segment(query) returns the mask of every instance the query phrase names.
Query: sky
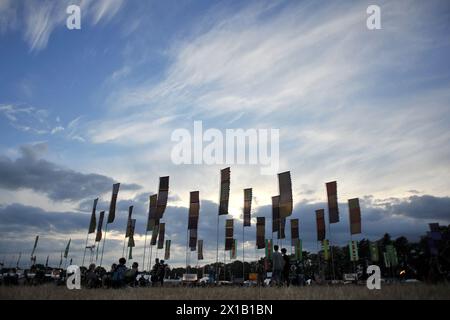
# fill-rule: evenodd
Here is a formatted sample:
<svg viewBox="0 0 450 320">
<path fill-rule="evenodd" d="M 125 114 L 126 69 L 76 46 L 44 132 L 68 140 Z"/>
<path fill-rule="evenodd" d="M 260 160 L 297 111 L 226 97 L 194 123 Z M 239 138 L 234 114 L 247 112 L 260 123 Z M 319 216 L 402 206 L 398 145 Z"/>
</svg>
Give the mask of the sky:
<svg viewBox="0 0 450 320">
<path fill-rule="evenodd" d="M 116 219 L 109 227 L 103 264 L 109 265 L 121 256 L 128 206 L 134 205 L 134 216 L 137 220 L 134 259 L 141 263 L 149 195 L 157 192 L 159 177 L 170 175 L 169 203 L 165 213 L 166 239 L 172 240 L 170 265 L 184 265 L 189 192 L 199 190 L 201 202 L 198 237 L 205 240 L 205 263 L 215 262 L 217 210 L 219 195 L 220 169 L 229 165 L 174 164 L 170 156 L 175 144 L 170 135 L 177 129 L 193 130 L 194 121 L 202 121 L 203 129 L 279 129 L 279 172 L 291 171 L 294 207 L 292 218 L 300 218 L 300 237 L 306 250 L 317 251 L 314 210 L 326 207 L 326 182 L 337 180 L 341 222 L 331 225 L 331 241 L 342 246 L 350 239 L 347 199 L 360 197 L 362 213 L 362 233 L 353 239 L 379 239 L 386 231 L 395 237 L 403 235 L 414 241 L 426 232 L 430 222 L 450 224 L 450 72 L 450 5 L 447 1 L 229 1 L 19 0 L 0 0 L 0 260 L 12 266 L 22 252 L 22 264 L 27 266 L 35 235 L 41 236 L 36 252 L 38 261 L 57 264 L 68 240 L 72 239 L 69 257 L 81 264 L 93 200 L 99 196 L 98 211 L 108 209 L 113 182 L 121 182 Z M 265 216 L 270 226 L 271 197 L 278 194 L 277 175 L 262 175 L 258 164 L 231 164 L 230 216 L 236 219 L 235 234 L 240 248 L 242 244 L 243 189 L 253 187 L 252 226 L 245 230 L 245 259 L 249 260 L 265 254 L 255 249 L 255 216 Z M 66 7 L 72 3 L 81 7 L 81 30 L 68 30 Z M 376 3 L 381 9 L 381 30 L 368 30 L 366 7 Z M 223 239 L 225 218 L 220 218 L 219 237 Z M 190 262 L 197 263 L 193 253 Z"/>
</svg>

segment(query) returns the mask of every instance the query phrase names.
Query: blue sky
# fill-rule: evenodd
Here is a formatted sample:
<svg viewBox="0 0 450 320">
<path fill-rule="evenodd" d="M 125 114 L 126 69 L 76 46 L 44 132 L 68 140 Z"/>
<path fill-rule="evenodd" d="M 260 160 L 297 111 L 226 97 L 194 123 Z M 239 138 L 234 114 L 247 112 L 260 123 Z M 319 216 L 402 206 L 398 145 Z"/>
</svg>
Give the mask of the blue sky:
<svg viewBox="0 0 450 320">
<path fill-rule="evenodd" d="M 130 185 L 120 193 L 124 213 L 130 202 L 139 203 L 136 214 L 145 217 L 147 195 L 156 190 L 159 176 L 171 175 L 171 206 L 174 216 L 187 219 L 188 191 L 199 190 L 206 208 L 213 208 L 218 196 L 219 165 L 176 166 L 170 161 L 171 133 L 178 128 L 192 129 L 194 120 L 202 120 L 205 128 L 280 128 L 280 171 L 291 170 L 297 218 L 312 223 L 301 225 L 299 232 L 312 235 L 305 243 L 315 249 L 312 209 L 325 201 L 325 182 L 337 179 L 342 216 L 346 216 L 346 199 L 360 196 L 364 204 L 367 235 L 375 239 L 380 229 L 417 238 L 433 218 L 426 211 L 436 212 L 434 220 L 448 224 L 450 137 L 449 127 L 450 77 L 450 7 L 448 1 L 376 1 L 381 9 L 382 30 L 367 30 L 365 9 L 373 2 L 359 1 L 126 1 L 121 0 L 61 1 L 0 1 L 0 154 L 4 175 L 0 195 L 3 239 L 11 239 L 11 246 L 0 245 L 0 253 L 10 256 L 31 246 L 34 233 L 42 234 L 41 242 L 47 241 L 47 254 L 64 245 L 68 234 L 48 225 L 39 229 L 24 226 L 22 235 L 13 231 L 14 217 L 38 212 L 63 217 L 90 213 L 88 202 L 98 196 L 107 202 L 112 180 Z M 260 176 L 258 166 L 232 166 L 231 214 L 238 219 L 242 208 L 244 187 L 254 187 L 254 215 L 263 212 L 278 190 L 276 176 Z M 82 30 L 67 30 L 65 10 L 68 4 L 81 4 Z M 183 257 L 183 231 L 168 227 L 169 238 L 173 238 L 174 263 Z M 82 222 L 67 229 L 73 236 L 74 257 L 79 258 L 84 236 Z M 64 184 L 53 180 L 41 188 L 35 180 L 61 176 L 54 172 L 64 173 L 71 180 Z M 57 192 L 57 188 L 82 188 L 90 192 Z M 121 246 L 121 226 L 112 237 Z M 201 217 L 215 215 L 215 209 L 201 211 Z M 342 222 L 342 237 L 337 237 L 343 244 L 347 226 Z M 412 203 L 424 209 L 422 215 L 414 210 Z M 112 248 L 107 261 L 114 259 Z"/>
</svg>

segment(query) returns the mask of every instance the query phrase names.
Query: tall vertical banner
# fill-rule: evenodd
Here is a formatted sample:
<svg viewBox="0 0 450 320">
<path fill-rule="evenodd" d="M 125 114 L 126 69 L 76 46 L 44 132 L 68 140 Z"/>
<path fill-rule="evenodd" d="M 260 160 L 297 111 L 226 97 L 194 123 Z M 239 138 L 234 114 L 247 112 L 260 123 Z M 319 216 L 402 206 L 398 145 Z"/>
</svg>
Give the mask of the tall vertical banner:
<svg viewBox="0 0 450 320">
<path fill-rule="evenodd" d="M 89 227 L 88 234 L 94 233 L 96 228 L 96 209 L 98 201 L 98 199 L 97 197 L 94 201 L 93 207 L 92 211 L 91 216 Z"/>
<path fill-rule="evenodd" d="M 66 248 L 64 252 L 64 258 L 67 258 L 68 257 L 70 246 L 71 240 L 70 238 L 67 244 Z"/>
<path fill-rule="evenodd" d="M 228 213 L 229 198 L 230 186 L 230 169 L 229 167 L 221 170 L 221 179 L 220 196 L 219 211 L 218 215 L 227 215 Z"/>
<path fill-rule="evenodd" d="M 130 224 L 130 231 L 128 241 L 128 247 L 135 247 L 134 236 L 135 229 L 136 219 L 131 219 Z"/>
<path fill-rule="evenodd" d="M 108 217 L 107 222 L 107 224 L 114 222 L 116 209 L 116 204 L 120 186 L 120 183 L 117 183 L 113 185 L 112 195 L 110 204 Z"/>
<path fill-rule="evenodd" d="M 280 196 L 279 201 L 279 212 L 280 218 L 286 218 L 292 214 L 293 206 L 292 190 L 290 170 L 286 172 L 280 173 L 278 174 L 279 186 L 279 192 Z"/>
<path fill-rule="evenodd" d="M 329 241 L 326 239 L 325 238 L 322 242 L 322 246 L 323 252 L 324 260 L 328 261 L 330 257 L 329 246 Z"/>
<path fill-rule="evenodd" d="M 198 240 L 198 260 L 202 260 L 204 259 L 203 254 L 203 240 Z"/>
<path fill-rule="evenodd" d="M 278 239 L 285 239 L 285 232 L 286 218 L 280 218 L 279 223 L 279 230 L 277 236 Z"/>
<path fill-rule="evenodd" d="M 244 227 L 251 226 L 251 212 L 252 192 L 252 188 L 246 188 L 248 189 L 244 189 L 244 208 L 243 212 L 244 222 Z"/>
<path fill-rule="evenodd" d="M 170 259 L 170 252 L 171 240 L 166 240 L 165 243 L 165 251 L 164 260 L 166 260 L 166 261 Z"/>
<path fill-rule="evenodd" d="M 377 242 L 370 242 L 370 251 L 371 261 L 374 262 L 378 262 L 379 260 L 379 253 L 378 246 Z"/>
<path fill-rule="evenodd" d="M 329 218 L 329 223 L 335 223 L 339 222 L 338 200 L 337 195 L 337 181 L 327 182 L 326 185 L 328 202 Z"/>
<path fill-rule="evenodd" d="M 265 217 L 257 217 L 256 239 L 256 243 L 257 249 L 261 249 L 265 248 Z"/>
<path fill-rule="evenodd" d="M 265 255 L 266 259 L 271 260 L 272 260 L 273 254 L 273 240 L 271 239 L 266 239 L 265 242 Z"/>
<path fill-rule="evenodd" d="M 188 225 L 188 229 L 197 229 L 198 225 L 199 215 L 200 204 L 199 203 L 199 191 L 194 191 L 190 192 L 190 203 L 189 212 Z"/>
<path fill-rule="evenodd" d="M 165 223 L 160 223 L 159 225 L 159 229 L 158 244 L 157 249 L 163 249 L 164 244 L 165 232 Z"/>
<path fill-rule="evenodd" d="M 291 245 L 294 246 L 298 242 L 295 240 L 299 239 L 299 219 L 292 219 L 290 220 L 291 228 Z"/>
<path fill-rule="evenodd" d="M 302 240 L 298 238 L 296 239 L 295 240 L 295 245 L 294 243 L 295 253 L 295 259 L 298 261 L 302 261 Z"/>
<path fill-rule="evenodd" d="M 232 246 L 230 252 L 230 260 L 236 259 L 237 255 L 237 239 L 233 239 L 232 244 Z"/>
<path fill-rule="evenodd" d="M 351 234 L 360 234 L 361 232 L 361 213 L 360 209 L 359 198 L 355 198 L 353 199 L 349 199 L 348 201 L 349 211 L 350 231 Z"/>
<path fill-rule="evenodd" d="M 167 205 L 168 196 L 169 188 L 169 176 L 164 176 L 166 177 L 160 177 L 159 184 L 159 189 L 157 199 L 157 220 L 162 219 L 164 213 Z"/>
<path fill-rule="evenodd" d="M 198 238 L 197 233 L 197 229 L 190 229 L 189 232 L 189 249 L 190 247 L 191 251 L 195 251 L 196 250 L 197 240 Z"/>
<path fill-rule="evenodd" d="M 155 226 L 156 225 L 157 225 L 156 221 L 157 217 L 157 194 L 153 195 L 152 194 L 149 198 L 149 211 L 147 225 L 146 231 L 152 231 Z"/>
<path fill-rule="evenodd" d="M 321 241 L 325 240 L 326 236 L 325 221 L 325 216 L 324 209 L 320 209 L 315 211 L 316 212 L 316 216 L 317 234 L 317 241 Z"/>
<path fill-rule="evenodd" d="M 225 231 L 225 251 L 228 251 L 232 249 L 233 242 L 234 224 L 234 220 L 232 219 L 228 219 L 226 220 Z"/>
<path fill-rule="evenodd" d="M 152 233 L 152 235 L 150 243 L 152 246 L 155 245 L 156 245 L 159 231 L 159 225 L 155 225 L 153 228 Z"/>
<path fill-rule="evenodd" d="M 33 248 L 31 253 L 31 257 L 33 257 L 35 250 L 36 250 L 39 238 L 39 236 L 38 234 L 35 238 L 35 240 Z"/>
<path fill-rule="evenodd" d="M 359 260 L 358 248 L 358 244 L 357 241 L 353 240 L 349 242 L 349 249 L 350 261 L 355 262 Z"/>
<path fill-rule="evenodd" d="M 131 217 L 132 219 L 133 206 L 129 206 L 129 210 L 128 215 L 127 225 L 125 237 L 129 237 L 131 235 L 132 221 Z"/>
<path fill-rule="evenodd" d="M 99 219 L 97 227 L 97 231 L 96 235 L 95 242 L 100 242 L 102 238 L 102 228 L 105 212 L 103 211 L 101 211 L 99 215 Z"/>
<path fill-rule="evenodd" d="M 279 206 L 279 202 L 280 196 L 273 196 L 272 199 L 272 233 L 277 232 L 279 231 L 280 227 L 280 221 Z"/>
</svg>

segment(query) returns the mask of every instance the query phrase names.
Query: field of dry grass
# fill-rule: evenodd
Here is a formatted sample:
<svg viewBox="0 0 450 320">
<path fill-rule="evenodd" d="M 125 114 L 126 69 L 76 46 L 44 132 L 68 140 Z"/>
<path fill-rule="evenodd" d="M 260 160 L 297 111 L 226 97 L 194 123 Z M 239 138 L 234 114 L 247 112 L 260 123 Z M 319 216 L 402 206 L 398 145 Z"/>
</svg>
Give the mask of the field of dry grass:
<svg viewBox="0 0 450 320">
<path fill-rule="evenodd" d="M 41 300 L 70 299 L 98 299 L 117 300 L 138 299 L 195 300 L 253 300 L 257 299 L 264 300 L 283 300 L 338 299 L 342 300 L 363 299 L 387 300 L 394 299 L 441 299 L 450 300 L 450 285 L 400 284 L 382 286 L 381 290 L 369 290 L 364 286 L 347 285 L 343 286 L 322 286 L 279 288 L 253 288 L 227 287 L 193 288 L 170 287 L 164 288 L 129 288 L 121 289 L 69 290 L 64 286 L 45 285 L 34 287 L 19 286 L 15 287 L 0 286 L 0 299 L 37 299 Z"/>
</svg>

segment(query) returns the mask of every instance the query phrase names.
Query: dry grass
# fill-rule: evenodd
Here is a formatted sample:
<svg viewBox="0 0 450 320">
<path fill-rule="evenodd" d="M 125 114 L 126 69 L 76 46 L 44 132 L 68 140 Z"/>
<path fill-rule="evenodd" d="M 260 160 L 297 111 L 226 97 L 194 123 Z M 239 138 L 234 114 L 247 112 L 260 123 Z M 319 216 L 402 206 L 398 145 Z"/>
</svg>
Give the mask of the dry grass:
<svg viewBox="0 0 450 320">
<path fill-rule="evenodd" d="M 36 287 L 19 286 L 15 287 L 0 287 L 0 299 L 27 299 L 50 300 L 94 299 L 121 300 L 133 299 L 192 300 L 203 300 L 207 299 L 218 300 L 253 300 L 257 299 L 266 300 L 305 300 L 318 299 L 322 300 L 337 299 L 343 300 L 362 299 L 378 300 L 401 299 L 441 299 L 450 300 L 450 285 L 400 284 L 382 286 L 381 290 L 369 290 L 364 286 L 347 285 L 343 286 L 324 286 L 277 288 L 251 288 L 229 287 L 195 288 L 170 287 L 164 288 L 127 288 L 123 289 L 69 290 L 64 286 L 45 285 Z"/>
</svg>

